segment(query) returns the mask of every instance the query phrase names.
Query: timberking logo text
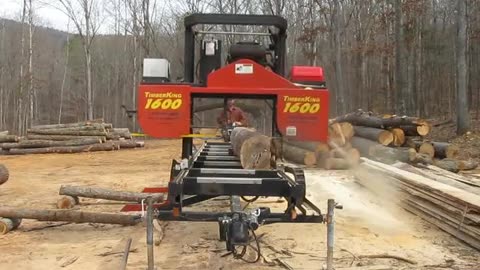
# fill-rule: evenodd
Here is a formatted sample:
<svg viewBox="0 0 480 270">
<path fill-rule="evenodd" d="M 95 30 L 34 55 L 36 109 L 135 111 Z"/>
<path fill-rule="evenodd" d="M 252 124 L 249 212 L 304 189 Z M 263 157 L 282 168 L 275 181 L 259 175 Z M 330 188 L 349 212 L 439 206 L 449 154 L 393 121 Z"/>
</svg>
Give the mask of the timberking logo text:
<svg viewBox="0 0 480 270">
<path fill-rule="evenodd" d="M 312 97 L 311 96 L 299 97 L 284 96 L 285 106 L 283 112 L 286 113 L 299 113 L 304 114 L 308 113 L 312 114 L 317 113 L 320 109 L 320 98 Z"/>
<path fill-rule="evenodd" d="M 176 110 L 180 108 L 183 102 L 181 93 L 168 92 L 158 93 L 145 92 L 145 97 L 147 98 L 146 102 L 145 109 L 150 110 L 154 110 L 158 109 L 165 110 L 169 109 Z"/>
</svg>

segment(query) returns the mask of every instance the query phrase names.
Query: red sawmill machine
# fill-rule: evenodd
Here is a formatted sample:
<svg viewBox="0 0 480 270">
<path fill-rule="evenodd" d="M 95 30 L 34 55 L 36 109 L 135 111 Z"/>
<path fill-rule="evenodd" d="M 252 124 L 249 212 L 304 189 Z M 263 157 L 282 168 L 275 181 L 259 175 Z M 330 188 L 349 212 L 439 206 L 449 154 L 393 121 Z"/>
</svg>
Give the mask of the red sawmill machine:
<svg viewBox="0 0 480 270">
<path fill-rule="evenodd" d="M 237 258 L 241 258 L 245 252 L 245 248 L 255 241 L 255 230 L 262 225 L 276 223 L 331 223 L 331 214 L 324 215 L 316 205 L 306 198 L 306 180 L 303 168 L 288 166 L 276 166 L 272 169 L 244 169 L 238 157 L 234 155 L 229 136 L 234 134 L 237 127 L 229 125 L 223 128 L 223 138 L 207 138 L 200 147 L 194 145 L 194 139 L 199 137 L 192 129 L 204 127 L 194 125 L 196 102 L 208 99 L 221 100 L 225 110 L 228 99 L 243 99 L 245 104 L 249 102 L 264 102 L 270 106 L 270 121 L 266 128 L 270 133 L 265 135 L 275 138 L 287 137 L 294 140 L 327 142 L 329 92 L 325 85 L 322 67 L 293 66 L 288 75 L 286 71 L 286 59 L 287 21 L 281 16 L 221 14 L 192 14 L 184 18 L 185 33 L 184 48 L 184 76 L 180 82 L 173 82 L 170 78 L 170 62 L 166 59 L 144 59 L 144 69 L 143 78 L 138 90 L 137 119 L 144 133 L 153 138 L 182 138 L 182 154 L 178 161 L 173 159 L 168 187 L 145 188 L 143 192 L 166 193 L 166 200 L 161 203 L 150 203 L 148 215 L 161 221 L 217 222 L 219 226 L 219 241 L 226 241 L 226 249 Z M 283 212 L 274 212 L 268 207 L 260 206 L 250 210 L 243 210 L 240 205 L 241 199 L 248 200 L 246 196 L 261 197 L 280 197 L 286 199 L 287 207 Z M 230 211 L 208 212 L 186 211 L 188 207 L 217 197 L 230 197 Z M 263 38 L 270 44 L 264 45 L 257 41 L 239 41 L 228 47 L 226 61 L 222 61 L 222 39 L 216 39 L 216 35 L 241 36 L 254 36 Z M 200 25 L 244 26 L 263 28 L 263 32 L 245 32 L 201 30 L 195 29 Z M 137 204 L 125 205 L 122 211 L 142 211 L 144 206 Z M 342 207 L 329 198 L 328 203 L 329 212 Z M 244 248 L 241 252 L 236 251 L 238 247 Z M 197 49 L 200 55 L 195 55 Z"/>
</svg>

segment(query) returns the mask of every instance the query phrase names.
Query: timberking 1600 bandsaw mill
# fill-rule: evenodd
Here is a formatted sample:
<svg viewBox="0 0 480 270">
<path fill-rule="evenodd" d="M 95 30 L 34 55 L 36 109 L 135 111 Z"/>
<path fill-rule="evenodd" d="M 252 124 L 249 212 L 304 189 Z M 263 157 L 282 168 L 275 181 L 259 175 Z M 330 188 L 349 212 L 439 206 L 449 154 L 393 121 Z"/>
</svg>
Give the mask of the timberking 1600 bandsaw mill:
<svg viewBox="0 0 480 270">
<path fill-rule="evenodd" d="M 219 239 L 226 242 L 226 248 L 240 259 L 255 235 L 254 231 L 261 225 L 281 222 L 296 223 L 329 223 L 330 215 L 322 215 L 321 210 L 305 197 L 306 191 L 305 175 L 302 169 L 288 166 L 276 166 L 272 169 L 244 169 L 238 157 L 234 155 L 228 135 L 221 141 L 206 141 L 198 149 L 193 144 L 194 117 L 195 101 L 216 98 L 225 103 L 231 98 L 265 102 L 271 103 L 271 134 L 264 134 L 276 138 L 287 137 L 294 140 L 326 142 L 328 133 L 328 104 L 329 94 L 324 82 L 323 69 L 319 67 L 293 66 L 288 77 L 286 73 L 286 38 L 287 20 L 278 16 L 219 14 L 191 14 L 184 19 L 185 32 L 184 49 L 184 76 L 182 82 L 170 82 L 170 63 L 165 59 L 145 59 L 143 79 L 138 92 L 138 120 L 145 134 L 155 138 L 181 138 L 183 142 L 180 162 L 173 160 L 168 188 L 146 188 L 143 192 L 160 192 L 168 194 L 166 202 L 153 205 L 153 217 L 164 221 L 217 222 L 219 226 Z M 267 206 L 245 211 L 240 206 L 240 197 L 247 201 L 246 196 L 261 197 L 283 197 L 287 202 L 287 208 L 282 212 L 274 213 Z M 184 208 L 220 196 L 230 196 L 231 212 L 201 212 L 185 211 Z M 222 40 L 209 37 L 216 35 L 245 36 L 258 36 L 269 39 L 268 47 L 254 41 L 243 41 L 230 45 L 226 63 L 222 63 Z M 235 32 L 195 30 L 197 25 L 229 25 L 257 27 L 268 30 L 263 32 Z M 126 205 L 122 211 L 142 211 L 141 205 Z M 208 37 L 200 40 L 198 46 L 200 54 L 195 58 L 196 40 L 199 36 Z M 222 134 L 230 134 L 233 126 L 227 126 Z M 329 200 L 329 210 L 336 206 L 333 200 Z M 244 249 L 240 252 L 236 251 L 238 246 Z"/>
</svg>

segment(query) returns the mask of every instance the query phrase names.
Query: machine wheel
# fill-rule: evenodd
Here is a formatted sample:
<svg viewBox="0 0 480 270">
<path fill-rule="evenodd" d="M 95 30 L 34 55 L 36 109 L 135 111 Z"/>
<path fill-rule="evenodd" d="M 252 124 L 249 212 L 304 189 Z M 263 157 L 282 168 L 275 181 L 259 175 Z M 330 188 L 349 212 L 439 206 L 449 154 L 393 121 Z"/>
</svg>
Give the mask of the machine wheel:
<svg viewBox="0 0 480 270">
<path fill-rule="evenodd" d="M 4 165 L 0 164 L 0 185 L 3 184 L 8 181 L 9 177 L 9 173 L 7 169 Z"/>
</svg>

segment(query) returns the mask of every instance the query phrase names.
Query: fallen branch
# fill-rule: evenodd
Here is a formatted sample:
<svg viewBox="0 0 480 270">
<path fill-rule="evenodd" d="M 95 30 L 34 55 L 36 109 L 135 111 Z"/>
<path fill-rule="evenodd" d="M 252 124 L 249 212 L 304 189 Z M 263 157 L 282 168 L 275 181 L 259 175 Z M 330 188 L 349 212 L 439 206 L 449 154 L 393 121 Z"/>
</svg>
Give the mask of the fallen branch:
<svg viewBox="0 0 480 270">
<path fill-rule="evenodd" d="M 76 261 L 77 261 L 79 257 L 78 256 L 74 256 L 67 260 L 63 263 L 61 265 L 62 268 L 72 264 Z"/>
<path fill-rule="evenodd" d="M 405 258 L 400 256 L 388 254 L 378 254 L 374 255 L 362 255 L 356 256 L 361 259 L 364 258 L 368 258 L 373 259 L 377 258 L 394 259 L 401 261 L 406 262 L 410 264 L 417 264 L 417 262 L 410 259 Z"/>
<path fill-rule="evenodd" d="M 60 227 L 66 225 L 73 224 L 70 222 L 62 222 L 64 223 L 55 224 L 51 224 L 44 226 L 36 227 L 29 229 L 25 230 L 25 232 L 27 232 L 41 230 L 48 228 Z"/>
<path fill-rule="evenodd" d="M 110 224 L 131 225 L 135 225 L 141 222 L 141 215 L 130 215 L 107 213 L 87 212 L 71 210 L 51 210 L 29 209 L 8 207 L 2 206 L 0 209 L 0 216 L 8 218 L 34 219 L 41 221 L 66 221 L 76 223 L 95 223 Z"/>
</svg>

